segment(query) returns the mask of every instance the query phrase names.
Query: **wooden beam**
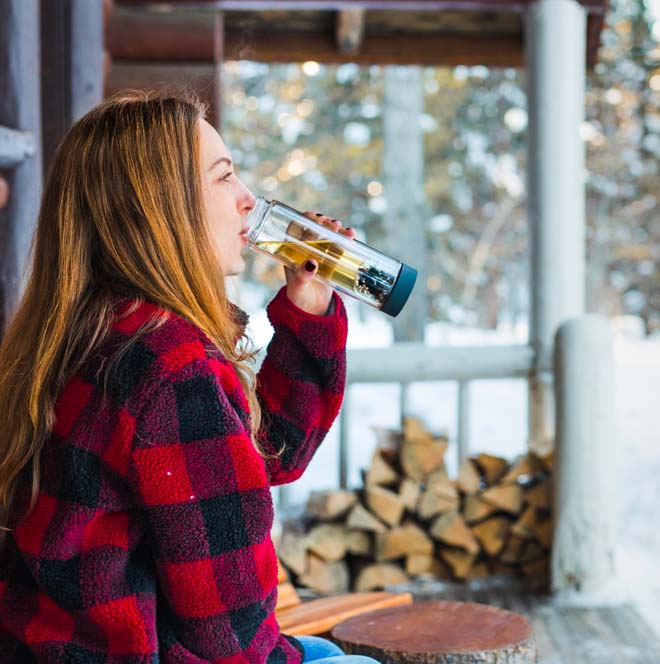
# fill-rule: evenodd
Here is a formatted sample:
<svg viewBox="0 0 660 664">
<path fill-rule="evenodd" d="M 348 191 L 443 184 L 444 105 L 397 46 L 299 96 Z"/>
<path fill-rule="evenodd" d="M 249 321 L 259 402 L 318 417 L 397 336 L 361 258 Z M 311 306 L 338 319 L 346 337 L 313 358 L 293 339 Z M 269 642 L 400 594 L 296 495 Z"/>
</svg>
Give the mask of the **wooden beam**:
<svg viewBox="0 0 660 664">
<path fill-rule="evenodd" d="M 312 60 L 332 64 L 351 62 L 362 64 L 434 65 L 438 66 L 475 65 L 486 65 L 496 67 L 522 67 L 522 37 L 517 35 L 481 35 L 459 36 L 454 34 L 398 35 L 371 35 L 364 38 L 360 52 L 356 54 L 338 53 L 332 37 L 325 35 L 307 35 L 280 33 L 253 34 L 248 44 L 233 36 L 227 35 L 225 54 L 228 59 L 245 59 L 263 62 L 301 62 Z"/>
<path fill-rule="evenodd" d="M 311 60 L 327 63 L 356 62 L 360 64 L 413 64 L 445 66 L 463 65 L 510 66 L 519 67 L 523 65 L 523 39 L 521 26 L 520 33 L 495 34 L 465 33 L 366 34 L 358 54 L 340 53 L 337 49 L 336 39 L 331 32 L 264 31 L 246 32 L 228 31 L 223 45 L 224 59 L 247 59 L 266 62 L 291 62 Z M 106 26 L 106 46 L 111 57 L 118 60 L 171 63 L 214 63 L 214 31 L 212 16 L 206 21 L 198 12 L 194 17 L 191 13 L 163 16 L 149 11 L 117 10 Z M 603 19 L 602 14 L 588 16 L 589 47 L 587 60 L 591 65 L 595 64 Z"/>
<path fill-rule="evenodd" d="M 352 7 L 358 4 L 366 9 L 390 10 L 477 11 L 506 11 L 521 12 L 534 0 L 356 0 L 305 0 L 117 0 L 117 4 L 128 6 L 167 5 L 185 8 L 201 8 L 228 11 L 237 10 L 241 11 L 250 10 L 258 11 L 275 10 L 339 10 Z M 579 0 L 590 11 L 604 13 L 608 0 Z"/>
<path fill-rule="evenodd" d="M 357 54 L 360 50 L 365 28 L 365 10 L 361 7 L 354 7 L 341 10 L 337 12 L 336 21 L 336 37 L 337 47 L 340 53 L 351 55 Z"/>
<path fill-rule="evenodd" d="M 250 39 L 234 34 L 225 34 L 224 59 L 244 59 L 265 62 L 301 62 L 312 60 L 327 63 L 387 64 L 452 66 L 461 65 L 486 65 L 496 67 L 520 67 L 523 61 L 522 37 L 518 35 L 473 35 L 459 36 L 452 34 L 400 35 L 372 35 L 364 38 L 360 52 L 356 54 L 339 53 L 332 35 L 305 34 L 284 32 L 252 33 Z M 178 61 L 189 63 L 213 63 L 213 40 L 211 31 L 188 33 L 181 29 L 176 38 L 169 28 L 161 30 L 160 26 L 134 26 L 112 22 L 109 31 L 108 47 L 113 60 L 120 61 L 174 63 Z"/>
</svg>

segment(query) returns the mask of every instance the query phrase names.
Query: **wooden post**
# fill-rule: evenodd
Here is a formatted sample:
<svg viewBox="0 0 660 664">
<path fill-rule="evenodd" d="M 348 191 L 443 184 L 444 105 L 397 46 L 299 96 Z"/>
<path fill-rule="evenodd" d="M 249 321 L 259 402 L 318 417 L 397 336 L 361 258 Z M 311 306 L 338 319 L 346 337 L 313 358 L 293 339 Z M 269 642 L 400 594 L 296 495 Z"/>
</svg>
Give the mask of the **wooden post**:
<svg viewBox="0 0 660 664">
<path fill-rule="evenodd" d="M 0 242 L 0 331 L 4 333 L 7 323 L 12 319 L 26 284 L 30 242 L 33 234 L 41 192 L 41 150 L 39 68 L 39 4 L 37 0 L 0 0 L 0 125 L 31 134 L 31 146 L 23 160 L 11 171 L 6 174 L 10 193 L 8 203 L 0 212 L 0 226 L 3 230 Z"/>
<path fill-rule="evenodd" d="M 555 367 L 557 448 L 555 463 L 556 485 L 554 510 L 555 518 L 555 532 L 552 553 L 552 585 L 554 591 L 577 591 L 583 594 L 604 595 L 612 591 L 615 580 L 614 543 L 614 521 L 617 505 L 616 471 L 616 434 L 614 384 L 613 337 L 609 321 L 600 315 L 588 314 L 566 322 L 560 327 L 556 337 Z"/>
<path fill-rule="evenodd" d="M 554 444 L 552 374 L 541 371 L 540 366 L 551 353 L 554 334 L 563 320 L 583 314 L 585 281 L 585 152 L 579 129 L 584 117 L 584 93 L 586 73 L 586 9 L 576 0 L 536 0 L 528 7 L 526 21 L 526 47 L 529 115 L 528 146 L 528 215 L 531 241 L 530 340 L 536 355 L 536 367 L 530 376 L 530 448 L 540 453 L 546 452 Z"/>
<path fill-rule="evenodd" d="M 346 54 L 356 54 L 359 52 L 364 34 L 365 24 L 365 10 L 361 7 L 348 7 L 337 12 L 336 25 L 336 38 L 337 46 L 340 52 Z"/>
<path fill-rule="evenodd" d="M 41 0 L 41 31 L 42 39 L 41 62 L 44 167 L 47 168 L 58 144 L 70 126 L 90 109 L 103 100 L 103 0 Z"/>
</svg>

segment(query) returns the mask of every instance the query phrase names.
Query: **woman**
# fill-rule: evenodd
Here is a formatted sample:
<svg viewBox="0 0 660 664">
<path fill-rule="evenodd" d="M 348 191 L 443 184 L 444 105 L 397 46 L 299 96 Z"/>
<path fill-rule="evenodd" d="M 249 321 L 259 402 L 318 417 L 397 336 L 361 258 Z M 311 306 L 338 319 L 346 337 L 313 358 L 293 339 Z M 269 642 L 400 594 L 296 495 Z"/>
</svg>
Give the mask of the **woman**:
<svg viewBox="0 0 660 664">
<path fill-rule="evenodd" d="M 223 278 L 243 271 L 244 223 L 255 199 L 236 176 L 229 152 L 197 103 L 180 99 L 131 96 L 108 101 L 84 116 L 69 132 L 55 156 L 47 178 L 33 248 L 33 268 L 25 294 L 0 347 L 0 524 L 3 536 L 0 570 L 0 664 L 52 663 L 293 663 L 342 653 L 330 643 L 282 636 L 274 616 L 277 582 L 276 559 L 270 535 L 273 513 L 269 487 L 299 478 L 327 432 L 341 405 L 345 380 L 346 311 L 339 296 L 314 277 L 317 264 L 286 271 L 286 283 L 266 308 L 275 331 L 258 376 L 251 369 L 244 314 L 227 300 Z M 352 237 L 338 222 L 321 216 L 319 220 Z"/>
</svg>

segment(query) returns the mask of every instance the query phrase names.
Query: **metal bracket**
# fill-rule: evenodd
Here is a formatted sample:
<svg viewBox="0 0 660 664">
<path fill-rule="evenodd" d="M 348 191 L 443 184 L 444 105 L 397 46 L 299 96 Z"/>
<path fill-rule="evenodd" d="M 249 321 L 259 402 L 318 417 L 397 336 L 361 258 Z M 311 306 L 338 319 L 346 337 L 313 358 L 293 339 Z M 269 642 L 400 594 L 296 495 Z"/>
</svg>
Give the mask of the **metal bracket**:
<svg viewBox="0 0 660 664">
<path fill-rule="evenodd" d="M 0 168 L 13 168 L 17 166 L 26 159 L 33 156 L 36 151 L 34 137 L 32 133 L 19 131 L 0 126 Z"/>
</svg>

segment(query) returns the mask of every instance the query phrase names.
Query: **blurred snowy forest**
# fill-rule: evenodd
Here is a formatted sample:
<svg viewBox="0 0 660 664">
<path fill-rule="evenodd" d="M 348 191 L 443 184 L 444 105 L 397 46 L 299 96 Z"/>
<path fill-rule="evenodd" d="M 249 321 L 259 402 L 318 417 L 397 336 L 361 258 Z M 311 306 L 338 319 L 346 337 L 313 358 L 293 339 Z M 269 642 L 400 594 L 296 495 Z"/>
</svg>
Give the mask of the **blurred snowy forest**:
<svg viewBox="0 0 660 664">
<path fill-rule="evenodd" d="M 525 204 L 526 138 L 527 117 L 524 70 L 458 66 L 454 68 L 418 68 L 417 89 L 408 89 L 422 101 L 417 121 L 423 140 L 422 200 L 416 226 L 408 230 L 425 238 L 425 254 L 416 261 L 424 280 L 416 287 L 416 297 L 422 297 L 427 321 L 484 329 L 526 327 L 528 311 L 528 239 Z M 384 178 L 384 124 L 387 71 L 386 67 L 324 66 L 314 62 L 284 66 L 229 60 L 224 67 L 223 135 L 246 184 L 256 193 L 276 198 L 301 209 L 322 211 L 357 229 L 359 238 L 397 256 L 387 229 L 388 188 L 397 186 L 396 172 Z M 611 316 L 631 314 L 641 318 L 646 333 L 660 332 L 660 222 L 658 177 L 660 150 L 660 0 L 612 0 L 596 66 L 588 74 L 585 121 L 580 130 L 587 149 L 587 212 L 588 310 Z M 248 275 L 264 305 L 281 282 L 277 265 L 249 253 Z"/>
</svg>

